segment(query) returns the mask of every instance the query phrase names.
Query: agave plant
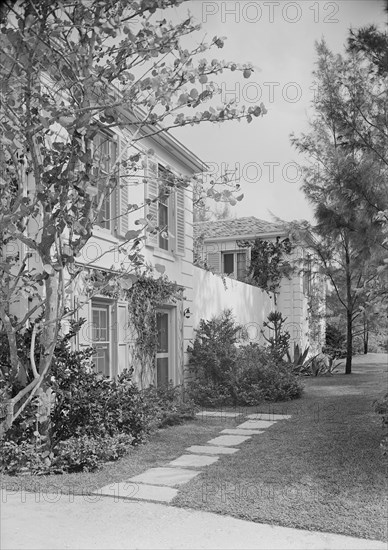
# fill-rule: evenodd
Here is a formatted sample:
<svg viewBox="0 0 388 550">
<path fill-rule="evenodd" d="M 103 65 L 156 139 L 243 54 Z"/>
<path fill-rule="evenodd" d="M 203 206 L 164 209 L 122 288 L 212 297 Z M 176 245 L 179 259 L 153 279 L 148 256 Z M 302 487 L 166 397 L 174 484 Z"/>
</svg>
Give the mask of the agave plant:
<svg viewBox="0 0 388 550">
<path fill-rule="evenodd" d="M 309 345 L 303 350 L 300 345 L 294 342 L 294 351 L 292 359 L 288 350 L 287 355 L 288 362 L 292 368 L 293 372 L 299 374 L 307 374 L 309 371 L 311 366 L 312 358 L 307 359 L 308 354 L 309 350 Z"/>
</svg>

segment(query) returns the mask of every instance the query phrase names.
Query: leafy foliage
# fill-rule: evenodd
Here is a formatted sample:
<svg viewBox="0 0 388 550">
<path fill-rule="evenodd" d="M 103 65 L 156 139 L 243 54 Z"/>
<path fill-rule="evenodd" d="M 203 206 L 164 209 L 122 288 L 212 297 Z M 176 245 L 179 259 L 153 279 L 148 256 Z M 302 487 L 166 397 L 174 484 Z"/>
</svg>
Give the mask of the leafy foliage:
<svg viewBox="0 0 388 550">
<path fill-rule="evenodd" d="M 375 412 L 382 415 L 382 424 L 385 431 L 385 434 L 382 440 L 380 446 L 381 444 L 382 451 L 385 456 L 388 456 L 388 392 L 382 399 L 375 401 L 374 406 Z"/>
<path fill-rule="evenodd" d="M 255 405 L 265 400 L 275 401 L 293 399 L 299 397 L 302 392 L 302 384 L 289 367 L 271 348 L 264 348 L 256 344 L 252 344 L 236 347 L 236 336 L 241 328 L 233 322 L 230 311 L 226 310 L 222 315 L 209 321 L 201 321 L 194 344 L 187 350 L 191 353 L 190 362 L 193 378 L 188 387 L 187 394 L 200 406 L 211 407 L 234 406 L 238 405 L 245 406 Z"/>
<path fill-rule="evenodd" d="M 326 327 L 326 344 L 323 351 L 330 356 L 334 358 L 341 358 L 346 357 L 346 336 L 341 329 L 337 326 L 333 324 L 328 323 Z"/>
<path fill-rule="evenodd" d="M 196 335 L 193 346 L 188 346 L 187 350 L 190 355 L 189 361 L 190 371 L 195 371 L 197 375 L 204 379 L 213 381 L 215 383 L 221 383 L 225 381 L 229 372 L 235 363 L 237 355 L 237 349 L 236 344 L 243 327 L 235 323 L 232 315 L 232 311 L 227 309 L 220 316 L 215 317 L 208 321 L 201 319 L 198 329 L 195 330 Z"/>
<path fill-rule="evenodd" d="M 291 263 L 284 257 L 292 254 L 293 246 L 289 238 L 281 240 L 278 236 L 274 242 L 258 238 L 253 242 L 247 241 L 238 241 L 237 245 L 243 248 L 251 248 L 251 261 L 247 271 L 247 281 L 257 286 L 267 293 L 273 293 L 275 296 L 278 291 L 282 277 L 290 277 L 293 270 Z"/>
<path fill-rule="evenodd" d="M 261 332 L 267 342 L 268 342 L 270 350 L 274 357 L 281 361 L 289 349 L 290 334 L 283 327 L 287 319 L 283 317 L 282 313 L 278 311 L 273 311 L 268 315 L 267 320 L 263 324 L 264 328 L 267 328 L 270 332 L 269 336 L 266 335 L 263 330 Z"/>
<path fill-rule="evenodd" d="M 308 156 L 310 163 L 303 168 L 304 183 L 302 188 L 315 209 L 316 224 L 314 229 L 316 240 L 314 249 L 330 282 L 339 305 L 346 317 L 347 331 L 346 335 L 347 349 L 345 372 L 350 375 L 353 347 L 354 321 L 362 306 L 365 311 L 371 303 L 380 303 L 387 298 L 386 287 L 387 265 L 384 261 L 387 249 L 388 210 L 388 193 L 386 184 L 388 164 L 386 101 L 387 91 L 387 79 L 380 62 L 385 56 L 384 46 L 387 42 L 387 33 L 370 28 L 351 34 L 348 49 L 345 56 L 332 54 L 323 40 L 317 46 L 317 68 L 314 73 L 317 92 L 314 99 L 315 114 L 310 125 L 310 132 L 292 140 L 297 149 Z"/>
<path fill-rule="evenodd" d="M 19 357 L 17 334 L 33 316 L 43 314 L 36 329 L 46 353 L 41 354 L 28 389 L 27 401 L 34 399 L 39 387 L 48 379 L 61 322 L 68 304 L 67 292 L 84 270 L 77 261 L 93 233 L 96 223 L 120 225 L 124 216 L 144 208 L 144 204 L 128 204 L 118 215 L 104 211 L 104 205 L 131 181 L 142 179 L 147 158 L 153 154 L 148 144 L 152 137 L 175 127 L 244 119 L 249 123 L 266 112 L 263 105 L 236 106 L 232 101 L 217 106 L 217 77 L 227 70 L 247 78 L 255 71 L 251 65 L 207 58 L 205 51 L 223 49 L 223 37 L 215 36 L 207 43 L 201 40 L 188 49 L 186 38 L 200 29 L 190 15 L 174 23 L 165 18 L 182 0 L 105 0 L 63 2 L 59 0 L 6 2 L 1 10 L 0 36 L 2 95 L 0 158 L 2 168 L 0 216 L 0 243 L 7 256 L 0 261 L 0 317 L 7 334 L 12 369 L 15 377 L 23 368 L 23 357 Z M 111 246 L 109 252 L 117 255 L 116 269 L 124 277 L 145 266 L 140 249 L 148 231 L 158 231 L 146 217 L 137 220 L 137 228 L 127 232 Z M 19 392 L 9 400 L 5 429 L 21 414 L 26 403 L 25 393 Z M 235 200 L 230 189 L 223 193 L 223 181 L 213 180 L 205 193 L 216 200 Z M 12 320 L 9 305 L 30 298 L 35 302 L 22 318 Z M 170 182 L 172 188 L 188 188 L 190 176 L 179 175 Z M 113 144 L 117 137 L 120 141 L 119 152 Z"/>
<path fill-rule="evenodd" d="M 157 308 L 160 304 L 175 303 L 183 299 L 182 288 L 178 285 L 170 281 L 167 277 L 163 275 L 156 279 L 142 274 L 138 279 L 125 294 L 129 304 L 129 308 L 130 320 L 136 332 L 136 341 L 135 352 L 141 371 L 142 379 L 145 381 L 152 379 L 154 368 L 158 340 L 156 315 L 157 313 Z"/>
<path fill-rule="evenodd" d="M 50 386 L 54 399 L 48 414 L 50 418 L 49 448 L 43 448 L 37 427 L 39 423 L 39 414 L 38 400 L 33 400 L 5 434 L 2 467 L 8 473 L 26 472 L 55 473 L 66 471 L 94 470 L 107 460 L 116 460 L 132 446 L 142 443 L 153 430 L 169 425 L 176 424 L 194 416 L 196 406 L 188 399 L 184 399 L 182 388 L 149 388 L 141 391 L 132 381 L 131 371 L 125 371 L 115 380 L 107 379 L 96 373 L 92 360 L 93 348 L 79 352 L 70 350 L 70 336 L 66 335 L 56 346 Z M 28 347 L 31 331 L 24 333 L 24 345 Z"/>
</svg>

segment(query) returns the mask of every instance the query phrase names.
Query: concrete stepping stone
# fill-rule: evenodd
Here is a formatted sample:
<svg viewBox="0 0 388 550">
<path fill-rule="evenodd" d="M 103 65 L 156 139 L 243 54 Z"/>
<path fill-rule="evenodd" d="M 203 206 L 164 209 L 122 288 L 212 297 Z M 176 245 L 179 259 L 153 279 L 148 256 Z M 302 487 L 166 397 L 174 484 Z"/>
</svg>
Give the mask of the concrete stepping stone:
<svg viewBox="0 0 388 550">
<path fill-rule="evenodd" d="M 238 445 L 249 439 L 251 439 L 251 436 L 243 436 L 227 435 L 223 435 L 210 440 L 207 442 L 208 444 L 224 446 L 228 447 L 229 446 Z"/>
<path fill-rule="evenodd" d="M 292 415 L 287 415 L 271 413 L 256 413 L 258 414 L 253 414 L 247 415 L 247 419 L 248 418 L 252 420 L 264 420 L 273 421 L 285 419 L 290 419 Z"/>
<path fill-rule="evenodd" d="M 255 421 L 253 420 L 249 420 L 237 426 L 236 427 L 236 428 L 241 429 L 265 429 L 276 423 L 276 421 L 271 421 L 259 420 Z"/>
<path fill-rule="evenodd" d="M 185 467 L 190 467 L 197 468 L 206 466 L 214 463 L 219 460 L 219 456 L 208 456 L 204 455 L 186 454 L 188 455 L 183 455 L 172 461 L 167 465 L 169 466 L 187 468 Z"/>
<path fill-rule="evenodd" d="M 186 483 L 201 473 L 202 472 L 187 469 L 163 467 L 158 467 L 156 468 L 152 468 L 140 474 L 129 479 L 128 482 L 138 482 L 151 485 L 164 485 L 171 486 L 180 485 Z"/>
<path fill-rule="evenodd" d="M 178 489 L 167 487 L 135 483 L 127 481 L 127 482 L 114 483 L 106 486 L 92 493 L 104 496 L 111 496 L 117 499 L 124 499 L 143 500 L 161 502 L 171 502 L 178 493 Z"/>
<path fill-rule="evenodd" d="M 186 449 L 186 451 L 197 454 L 219 455 L 224 454 L 224 455 L 229 454 L 233 454 L 239 451 L 239 449 L 227 447 L 221 447 L 213 445 L 206 445 L 202 446 L 198 445 L 194 445 Z"/>
<path fill-rule="evenodd" d="M 235 428 L 229 428 L 225 429 L 220 432 L 221 434 L 240 435 L 242 436 L 247 435 L 257 435 L 263 433 L 263 430 L 240 429 L 239 428 L 233 429 Z"/>
<path fill-rule="evenodd" d="M 239 417 L 243 415 L 242 413 L 229 412 L 225 411 L 202 411 L 196 414 L 196 416 L 221 417 L 223 418 L 227 417 L 230 418 L 234 418 Z"/>
</svg>

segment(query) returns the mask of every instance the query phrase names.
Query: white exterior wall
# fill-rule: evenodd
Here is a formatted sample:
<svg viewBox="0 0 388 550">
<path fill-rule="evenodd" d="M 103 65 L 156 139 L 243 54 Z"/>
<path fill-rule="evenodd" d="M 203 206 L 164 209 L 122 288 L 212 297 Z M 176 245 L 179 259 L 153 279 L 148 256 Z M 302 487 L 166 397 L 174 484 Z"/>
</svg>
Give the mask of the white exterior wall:
<svg viewBox="0 0 388 550">
<path fill-rule="evenodd" d="M 183 316 L 183 310 L 189 308 L 193 312 L 193 218 L 192 189 L 188 187 L 185 191 L 185 255 L 178 255 L 147 244 L 143 245 L 141 252 L 144 256 L 145 263 L 154 266 L 158 264 L 164 266 L 165 270 L 164 274 L 172 281 L 183 287 L 184 302 L 171 305 L 173 334 L 172 343 L 174 360 L 170 378 L 175 385 L 183 383 L 185 351 L 193 335 L 193 323 L 192 318 Z M 117 269 L 122 268 L 132 271 L 130 263 L 125 254 L 120 254 L 117 250 L 117 245 L 123 241 L 113 235 L 111 231 L 94 225 L 93 235 L 81 252 L 76 262 L 88 265 L 93 268 L 106 269 Z M 144 218 L 146 214 L 144 206 L 145 195 L 144 171 L 139 171 L 138 176 L 131 180 L 128 200 L 129 204 L 138 204 L 140 208 L 129 214 L 129 220 L 128 229 L 138 230 L 140 226 L 135 224 L 136 220 Z M 188 176 L 193 175 L 185 166 L 175 160 L 172 154 L 152 143 L 155 154 L 151 159 L 169 167 L 173 171 Z M 134 333 L 129 329 L 127 340 L 128 347 L 127 358 L 128 366 L 135 366 L 132 359 L 134 352 Z M 140 376 L 135 367 L 134 380 L 141 385 Z M 82 316 L 90 316 L 90 305 L 85 307 Z M 150 147 L 151 143 L 143 143 L 142 147 L 145 151 Z M 113 371 L 116 375 L 122 368 L 116 366 Z M 155 278 L 160 277 L 159 273 L 155 272 Z M 125 136 L 128 141 L 130 136 Z M 136 153 L 135 148 L 131 153 Z"/>
<path fill-rule="evenodd" d="M 303 347 L 311 346 L 311 349 L 315 348 L 309 340 L 308 298 L 304 293 L 304 286 L 302 268 L 302 262 L 305 248 L 298 246 L 292 250 L 290 261 L 295 265 L 295 272 L 290 279 L 283 278 L 281 282 L 276 307 L 273 304 L 272 308 L 281 312 L 287 319 L 285 327 L 290 333 L 291 351 L 293 350 L 293 342 L 297 343 Z M 215 241 L 211 242 L 207 241 L 199 251 L 202 260 L 206 260 L 208 253 L 221 253 L 228 250 L 240 250 L 235 240 L 229 238 L 224 241 Z M 235 283 L 250 288 L 255 288 L 226 277 L 226 281 Z"/>
<path fill-rule="evenodd" d="M 245 326 L 248 332 L 249 341 L 260 343 L 264 341 L 260 333 L 267 316 L 274 308 L 273 300 L 267 294 L 256 287 L 226 277 L 226 289 L 222 277 L 194 266 L 194 292 L 193 313 L 192 317 L 194 328 L 197 328 L 201 319 L 209 320 L 213 317 L 217 316 L 226 309 L 231 309 L 237 323 Z"/>
</svg>

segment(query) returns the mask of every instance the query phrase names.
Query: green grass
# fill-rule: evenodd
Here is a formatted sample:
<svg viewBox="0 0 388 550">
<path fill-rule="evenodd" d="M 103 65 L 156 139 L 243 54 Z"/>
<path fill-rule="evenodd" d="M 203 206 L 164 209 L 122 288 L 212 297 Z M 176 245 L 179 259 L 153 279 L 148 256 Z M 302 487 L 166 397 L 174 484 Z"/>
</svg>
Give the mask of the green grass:
<svg viewBox="0 0 388 550">
<path fill-rule="evenodd" d="M 254 521 L 312 530 L 317 530 L 385 541 L 387 535 L 386 498 L 386 466 L 379 447 L 382 431 L 380 418 L 373 412 L 372 404 L 374 399 L 384 394 L 387 387 L 384 369 L 372 365 L 368 368 L 358 369 L 350 376 L 340 375 L 306 379 L 306 394 L 298 401 L 270 405 L 274 412 L 292 414 L 292 419 L 279 421 L 264 432 L 241 445 L 241 450 L 234 455 L 221 458 L 219 462 L 207 468 L 202 475 L 183 486 L 173 503 L 177 506 L 205 510 Z"/>
</svg>

